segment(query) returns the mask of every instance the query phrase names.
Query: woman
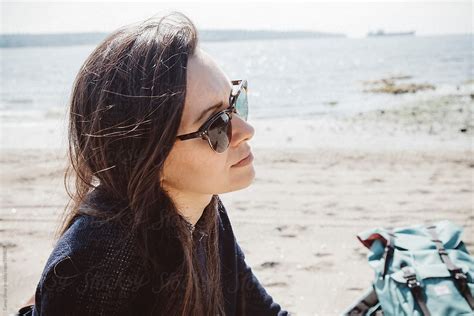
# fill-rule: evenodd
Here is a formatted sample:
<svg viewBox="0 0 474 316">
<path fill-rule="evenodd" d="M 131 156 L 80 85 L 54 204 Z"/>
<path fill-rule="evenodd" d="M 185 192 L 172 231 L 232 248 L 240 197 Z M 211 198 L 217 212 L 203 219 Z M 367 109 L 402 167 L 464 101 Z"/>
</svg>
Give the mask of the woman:
<svg viewBox="0 0 474 316">
<path fill-rule="evenodd" d="M 72 173 L 66 173 L 65 184 L 72 199 L 56 246 L 47 262 L 36 291 L 33 315 L 287 315 L 267 293 L 245 262 L 245 256 L 236 241 L 225 208 L 217 194 L 241 189 L 250 185 L 255 176 L 249 142 L 255 131 L 247 122 L 247 84 L 245 80 L 230 81 L 209 55 L 197 46 L 197 32 L 192 22 L 181 13 L 173 13 L 120 29 L 109 36 L 93 51 L 80 70 L 75 81 L 70 104 L 69 153 Z M 70 175 L 74 176 L 73 189 L 68 186 Z"/>
</svg>

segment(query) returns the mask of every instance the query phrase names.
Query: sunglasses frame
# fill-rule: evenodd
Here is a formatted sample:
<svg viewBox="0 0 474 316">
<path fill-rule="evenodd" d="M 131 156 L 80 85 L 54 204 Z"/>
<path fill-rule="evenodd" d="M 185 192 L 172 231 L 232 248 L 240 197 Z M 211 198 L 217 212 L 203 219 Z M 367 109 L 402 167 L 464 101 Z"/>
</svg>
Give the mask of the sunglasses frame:
<svg viewBox="0 0 474 316">
<path fill-rule="evenodd" d="M 182 135 L 178 135 L 177 138 L 181 140 L 187 140 L 197 138 L 201 138 L 207 141 L 212 150 L 218 153 L 213 147 L 210 139 L 208 135 L 208 130 L 214 121 L 219 118 L 222 114 L 226 114 L 229 119 L 228 124 L 231 124 L 232 114 L 233 113 L 239 114 L 235 106 L 235 103 L 242 90 L 243 89 L 247 90 L 248 85 L 247 80 L 243 79 L 244 80 L 231 80 L 233 87 L 237 86 L 237 90 L 232 89 L 229 98 L 229 107 L 213 115 L 207 120 L 201 126 L 197 131 Z M 231 141 L 229 138 L 229 145 Z"/>
</svg>

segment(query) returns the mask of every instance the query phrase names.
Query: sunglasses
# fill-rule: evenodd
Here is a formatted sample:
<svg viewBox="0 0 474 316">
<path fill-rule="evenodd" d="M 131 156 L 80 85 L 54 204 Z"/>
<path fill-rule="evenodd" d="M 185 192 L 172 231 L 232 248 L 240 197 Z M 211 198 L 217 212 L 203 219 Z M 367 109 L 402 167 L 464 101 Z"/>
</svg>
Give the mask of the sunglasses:
<svg viewBox="0 0 474 316">
<path fill-rule="evenodd" d="M 207 141 L 209 145 L 215 152 L 220 153 L 224 152 L 229 146 L 232 136 L 232 126 L 231 121 L 233 112 L 237 114 L 246 121 L 248 116 L 247 80 L 233 80 L 231 82 L 233 86 L 229 98 L 230 107 L 213 115 L 195 132 L 177 136 L 178 139 L 185 140 L 197 138 L 201 138 Z"/>
</svg>

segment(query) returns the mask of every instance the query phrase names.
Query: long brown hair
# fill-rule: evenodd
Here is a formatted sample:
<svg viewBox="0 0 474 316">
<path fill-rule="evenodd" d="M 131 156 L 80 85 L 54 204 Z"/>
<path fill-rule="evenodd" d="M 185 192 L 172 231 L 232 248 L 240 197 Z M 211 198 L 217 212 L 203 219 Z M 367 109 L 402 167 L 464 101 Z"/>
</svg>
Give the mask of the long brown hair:
<svg viewBox="0 0 474 316">
<path fill-rule="evenodd" d="M 174 144 L 183 111 L 186 92 L 186 71 L 188 58 L 194 54 L 198 41 L 197 30 L 191 21 L 181 13 L 173 12 L 125 27 L 114 32 L 98 45 L 84 63 L 75 80 L 70 102 L 68 145 L 69 166 L 64 178 L 66 190 L 71 199 L 66 208 L 65 217 L 57 235 L 61 237 L 81 213 L 81 207 L 90 192 L 99 186 L 104 193 L 119 205 L 125 205 L 106 212 L 97 209 L 94 216 L 129 224 L 130 230 L 137 236 L 137 246 L 153 279 L 159 280 L 161 297 L 167 300 L 159 306 L 159 312 L 168 315 L 223 315 L 218 246 L 218 196 L 214 195 L 199 221 L 199 229 L 208 235 L 202 240 L 205 244 L 207 278 L 203 278 L 196 253 L 197 238 L 192 238 L 185 219 L 181 216 L 171 198 L 161 186 L 160 179 L 164 162 Z"/>
</svg>

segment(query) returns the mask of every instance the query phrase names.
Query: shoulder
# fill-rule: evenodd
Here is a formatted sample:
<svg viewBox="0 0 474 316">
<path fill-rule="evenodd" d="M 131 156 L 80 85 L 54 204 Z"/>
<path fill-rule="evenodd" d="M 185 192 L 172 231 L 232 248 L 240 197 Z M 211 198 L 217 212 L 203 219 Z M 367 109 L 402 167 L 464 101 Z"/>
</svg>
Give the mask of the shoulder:
<svg viewBox="0 0 474 316">
<path fill-rule="evenodd" d="M 71 225 L 59 239 L 56 244 L 45 266 L 46 271 L 54 270 L 59 265 L 65 265 L 64 261 L 69 261 L 73 263 L 75 268 L 83 272 L 94 269 L 107 268 L 112 268 L 112 265 L 121 265 L 131 263 L 134 256 L 135 245 L 136 239 L 129 226 L 130 221 L 126 219 L 102 219 L 90 212 L 89 210 L 100 211 L 101 215 L 107 212 L 113 212 L 117 204 L 110 202 L 105 202 L 104 198 L 94 190 L 81 205 L 80 212 L 76 217 Z"/>
<path fill-rule="evenodd" d="M 88 314 L 103 313 L 115 313 L 124 308 L 127 302 L 147 281 L 139 259 L 134 250 L 135 239 L 133 235 L 127 234 L 125 229 L 117 223 L 99 221 L 88 215 L 80 215 L 57 242 L 46 264 L 36 291 L 35 309 L 47 315 L 66 314 L 74 315 L 84 313 Z"/>
<path fill-rule="evenodd" d="M 96 264 L 103 263 L 108 260 L 114 259 L 113 255 L 127 254 L 133 249 L 134 236 L 127 233 L 126 229 L 117 223 L 101 221 L 89 215 L 82 214 L 77 217 L 74 222 L 58 240 L 45 266 L 45 270 L 51 270 L 66 258 L 75 259 L 78 268 L 91 268 L 91 264 Z"/>
</svg>

